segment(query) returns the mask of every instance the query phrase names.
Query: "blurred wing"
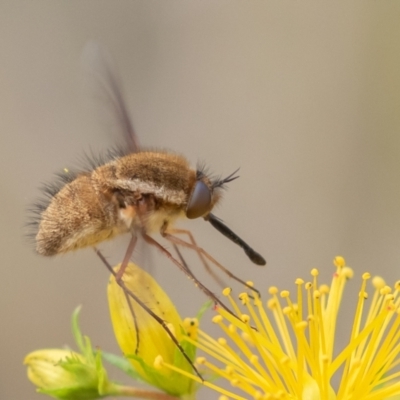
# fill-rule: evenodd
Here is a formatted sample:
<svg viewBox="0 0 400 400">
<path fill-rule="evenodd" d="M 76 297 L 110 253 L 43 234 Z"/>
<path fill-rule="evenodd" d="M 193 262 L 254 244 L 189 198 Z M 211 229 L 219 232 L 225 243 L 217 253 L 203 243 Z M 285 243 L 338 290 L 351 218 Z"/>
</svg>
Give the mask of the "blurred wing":
<svg viewBox="0 0 400 400">
<path fill-rule="evenodd" d="M 97 43 L 91 41 L 85 45 L 82 55 L 82 63 L 85 75 L 85 83 L 89 88 L 91 95 L 95 97 L 96 106 L 101 105 L 100 115 L 104 118 L 104 114 L 108 114 L 119 135 L 124 140 L 124 147 L 127 146 L 126 153 L 139 152 L 139 143 L 130 118 L 121 88 L 118 75 L 115 68 L 111 57 L 105 49 Z"/>
<path fill-rule="evenodd" d="M 95 108 L 95 110 L 102 122 L 112 126 L 114 132 L 116 130 L 116 136 L 123 141 L 124 153 L 138 152 L 140 148 L 138 139 L 135 133 L 131 119 L 127 109 L 120 82 L 120 78 L 112 58 L 106 49 L 96 42 L 91 41 L 86 44 L 82 53 L 82 63 L 84 75 L 84 83 L 89 94 L 90 98 L 90 106 Z M 133 258 L 140 266 L 150 272 L 152 268 L 153 264 L 149 247 L 139 236 L 139 240 L 136 245 Z"/>
</svg>

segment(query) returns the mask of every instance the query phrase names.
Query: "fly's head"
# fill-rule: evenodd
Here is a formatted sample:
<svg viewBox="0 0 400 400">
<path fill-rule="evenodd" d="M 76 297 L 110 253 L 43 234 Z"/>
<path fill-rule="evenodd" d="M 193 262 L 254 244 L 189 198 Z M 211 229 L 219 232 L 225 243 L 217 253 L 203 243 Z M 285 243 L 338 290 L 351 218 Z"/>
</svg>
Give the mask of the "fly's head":
<svg viewBox="0 0 400 400">
<path fill-rule="evenodd" d="M 192 188 L 186 207 L 186 217 L 190 219 L 195 219 L 201 217 L 206 218 L 213 208 L 222 197 L 222 190 L 224 189 L 224 185 L 238 178 L 239 177 L 235 175 L 238 170 L 237 170 L 228 176 L 222 179 L 209 177 L 203 169 L 198 169 L 196 172 L 196 180 Z"/>
</svg>

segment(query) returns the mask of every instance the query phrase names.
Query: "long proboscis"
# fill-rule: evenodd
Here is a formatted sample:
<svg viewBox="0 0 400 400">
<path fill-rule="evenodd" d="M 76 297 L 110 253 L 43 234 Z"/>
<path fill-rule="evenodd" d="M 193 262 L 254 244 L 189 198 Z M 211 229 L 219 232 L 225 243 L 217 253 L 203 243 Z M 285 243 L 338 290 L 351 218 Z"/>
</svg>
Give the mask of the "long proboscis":
<svg viewBox="0 0 400 400">
<path fill-rule="evenodd" d="M 210 222 L 212 226 L 230 240 L 242 248 L 248 257 L 254 264 L 262 266 L 266 264 L 266 260 L 258 253 L 253 249 L 236 234 L 229 228 L 219 219 L 211 213 L 204 219 Z"/>
</svg>

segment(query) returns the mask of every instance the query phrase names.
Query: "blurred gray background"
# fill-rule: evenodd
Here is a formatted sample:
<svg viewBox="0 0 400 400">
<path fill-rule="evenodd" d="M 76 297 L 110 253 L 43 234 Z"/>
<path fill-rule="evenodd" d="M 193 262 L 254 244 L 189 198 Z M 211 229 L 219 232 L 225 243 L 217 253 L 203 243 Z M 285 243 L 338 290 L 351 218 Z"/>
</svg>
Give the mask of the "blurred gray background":
<svg viewBox="0 0 400 400">
<path fill-rule="evenodd" d="M 26 1 L 0 0 L 0 151 L 1 207 L 0 352 L 1 358 L 0 399 L 40 399 L 27 379 L 22 360 L 27 353 L 35 349 L 73 344 L 69 319 L 74 308 L 82 303 L 81 326 L 97 347 L 118 353 L 109 319 L 105 291 L 108 274 L 91 249 L 47 260 L 36 255 L 24 236 L 26 209 L 40 194 L 38 187 L 65 167 L 73 167 L 85 151 L 99 152 L 111 146 L 116 140 L 111 128 L 89 111 L 82 86 L 81 52 L 86 42 L 92 38 L 107 47 L 117 64 L 133 119 L 143 145 L 174 149 L 194 163 L 204 161 L 214 172 L 227 175 L 240 166 L 240 179 L 230 184 L 223 203 L 216 214 L 268 259 L 265 269 L 251 265 L 242 251 L 201 220 L 180 224 L 191 229 L 200 244 L 237 275 L 256 281 L 259 289 L 266 292 L 271 284 L 292 290 L 298 276 L 308 279 L 310 268 L 319 267 L 322 281 L 330 281 L 333 257 L 341 253 L 358 274 L 350 284 L 350 301 L 355 304 L 361 271 L 377 272 L 391 282 L 399 278 L 400 252 L 400 2 L 344 1 L 326 2 L 304 1 L 89 1 Z M 176 303 L 183 316 L 194 315 L 206 299 L 171 263 L 154 253 L 147 260 L 151 270 Z M 106 255 L 118 262 L 128 241 L 127 236 L 101 247 Z M 345 342 L 346 319 L 353 306 L 343 310 L 343 324 L 338 333 L 339 341 Z M 199 277 L 216 291 L 218 286 L 199 269 Z M 204 393 L 198 398 L 217 398 L 217 394 Z M 209 328 L 209 314 L 202 325 Z"/>
</svg>

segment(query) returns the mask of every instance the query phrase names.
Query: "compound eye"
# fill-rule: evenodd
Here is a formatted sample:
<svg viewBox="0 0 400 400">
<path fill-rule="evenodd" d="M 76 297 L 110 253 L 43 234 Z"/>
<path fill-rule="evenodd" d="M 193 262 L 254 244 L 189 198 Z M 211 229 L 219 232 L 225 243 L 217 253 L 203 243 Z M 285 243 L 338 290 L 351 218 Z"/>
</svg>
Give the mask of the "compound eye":
<svg viewBox="0 0 400 400">
<path fill-rule="evenodd" d="M 187 218 L 192 219 L 198 218 L 202 216 L 207 213 L 210 209 L 211 203 L 211 192 L 209 188 L 205 183 L 201 181 L 197 181 L 194 189 L 189 200 L 188 205 L 186 210 L 186 214 Z"/>
</svg>

